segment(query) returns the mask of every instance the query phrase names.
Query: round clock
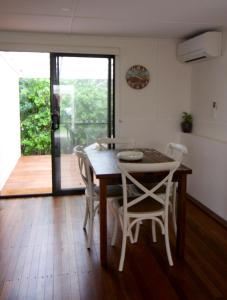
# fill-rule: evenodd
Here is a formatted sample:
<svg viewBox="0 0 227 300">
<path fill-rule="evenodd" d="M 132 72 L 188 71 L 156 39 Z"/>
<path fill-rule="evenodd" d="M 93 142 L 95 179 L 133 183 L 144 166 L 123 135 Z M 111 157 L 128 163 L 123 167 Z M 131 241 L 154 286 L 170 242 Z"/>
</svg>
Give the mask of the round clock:
<svg viewBox="0 0 227 300">
<path fill-rule="evenodd" d="M 149 71 L 143 66 L 139 65 L 135 65 L 131 67 L 130 67 L 127 72 L 126 75 L 126 79 L 129 86 L 135 89 L 141 89 L 145 87 L 149 82 L 149 76 L 150 78 Z"/>
</svg>

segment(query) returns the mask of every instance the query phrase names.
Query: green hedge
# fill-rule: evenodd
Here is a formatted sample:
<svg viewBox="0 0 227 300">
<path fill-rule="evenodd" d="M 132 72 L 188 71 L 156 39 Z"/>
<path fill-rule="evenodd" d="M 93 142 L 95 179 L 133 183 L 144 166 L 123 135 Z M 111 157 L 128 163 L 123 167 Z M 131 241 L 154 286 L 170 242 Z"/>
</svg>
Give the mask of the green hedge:
<svg viewBox="0 0 227 300">
<path fill-rule="evenodd" d="M 31 79 L 21 78 L 19 82 L 20 100 L 20 107 L 21 129 L 21 147 L 23 155 L 31 155 L 50 154 L 51 150 L 50 125 L 50 85 L 49 80 L 45 79 Z"/>
<path fill-rule="evenodd" d="M 107 80 L 87 80 L 64 80 L 61 84 L 62 87 L 66 86 L 70 87 L 71 94 L 67 92 L 61 96 L 60 110 L 61 120 L 61 128 L 60 133 L 62 149 L 62 153 L 70 152 L 73 146 L 77 144 L 85 145 L 93 142 L 96 138 L 107 134 L 107 127 L 105 123 L 107 123 Z M 41 155 L 50 154 L 51 150 L 51 130 L 50 107 L 50 83 L 48 79 L 39 79 L 21 78 L 19 82 L 20 94 L 21 137 L 21 146 L 23 155 Z M 104 124 L 99 125 L 100 122 Z"/>
</svg>

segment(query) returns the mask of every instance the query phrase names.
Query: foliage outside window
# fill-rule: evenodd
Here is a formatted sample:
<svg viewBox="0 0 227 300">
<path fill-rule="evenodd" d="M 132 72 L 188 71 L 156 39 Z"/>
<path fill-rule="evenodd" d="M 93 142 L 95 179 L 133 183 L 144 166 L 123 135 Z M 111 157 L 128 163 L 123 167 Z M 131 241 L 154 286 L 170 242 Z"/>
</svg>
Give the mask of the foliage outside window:
<svg viewBox="0 0 227 300">
<path fill-rule="evenodd" d="M 21 147 L 23 155 L 33 155 L 50 154 L 51 147 L 50 134 L 50 94 L 49 79 L 31 79 L 21 78 L 19 82 L 20 96 L 20 107 L 21 129 Z"/>
<path fill-rule="evenodd" d="M 62 95 L 61 106 L 61 123 L 64 128 L 62 130 L 66 129 L 70 138 L 68 140 L 70 144 L 68 146 L 69 148 L 75 145 L 87 145 L 95 141 L 97 137 L 106 136 L 107 134 L 107 80 L 87 79 L 82 80 L 71 80 L 62 82 L 62 85 L 72 86 L 73 95 L 70 97 L 67 95 Z"/>
<path fill-rule="evenodd" d="M 61 124 L 60 130 L 61 146 L 64 153 L 71 152 L 73 146 L 78 144 L 85 145 L 94 142 L 97 137 L 105 136 L 107 133 L 107 81 L 94 79 L 79 79 L 75 80 L 65 80 L 60 83 L 60 87 L 65 86 L 71 87 L 72 94 L 61 94 L 60 112 L 61 118 L 60 122 Z M 21 119 L 21 143 L 23 155 L 41 155 L 50 154 L 51 150 L 50 129 L 50 84 L 48 79 L 34 79 L 22 78 L 20 81 L 20 97 Z"/>
</svg>

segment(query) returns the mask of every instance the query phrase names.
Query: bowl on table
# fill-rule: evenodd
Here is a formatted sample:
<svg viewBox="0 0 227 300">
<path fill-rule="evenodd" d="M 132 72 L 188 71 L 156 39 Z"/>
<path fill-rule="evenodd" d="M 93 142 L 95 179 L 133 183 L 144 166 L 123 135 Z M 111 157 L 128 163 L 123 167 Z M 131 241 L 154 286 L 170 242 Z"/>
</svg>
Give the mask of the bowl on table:
<svg viewBox="0 0 227 300">
<path fill-rule="evenodd" d="M 117 154 L 118 159 L 128 161 L 138 161 L 143 159 L 143 154 L 144 156 L 143 152 L 139 151 L 122 151 Z"/>
</svg>

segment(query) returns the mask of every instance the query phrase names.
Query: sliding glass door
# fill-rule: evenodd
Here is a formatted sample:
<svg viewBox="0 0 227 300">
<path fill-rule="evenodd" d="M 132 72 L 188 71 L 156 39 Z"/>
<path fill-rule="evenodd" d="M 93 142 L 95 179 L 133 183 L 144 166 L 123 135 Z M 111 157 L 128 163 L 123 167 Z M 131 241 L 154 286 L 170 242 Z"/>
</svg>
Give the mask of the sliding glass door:
<svg viewBox="0 0 227 300">
<path fill-rule="evenodd" d="M 52 124 L 52 157 L 53 179 L 53 190 L 54 194 L 70 193 L 83 188 L 83 184 L 80 179 L 79 171 L 76 158 L 73 154 L 73 148 L 77 145 L 87 146 L 95 142 L 98 137 L 101 137 L 114 135 L 114 56 L 104 55 L 91 55 L 51 53 L 51 102 Z"/>
</svg>

